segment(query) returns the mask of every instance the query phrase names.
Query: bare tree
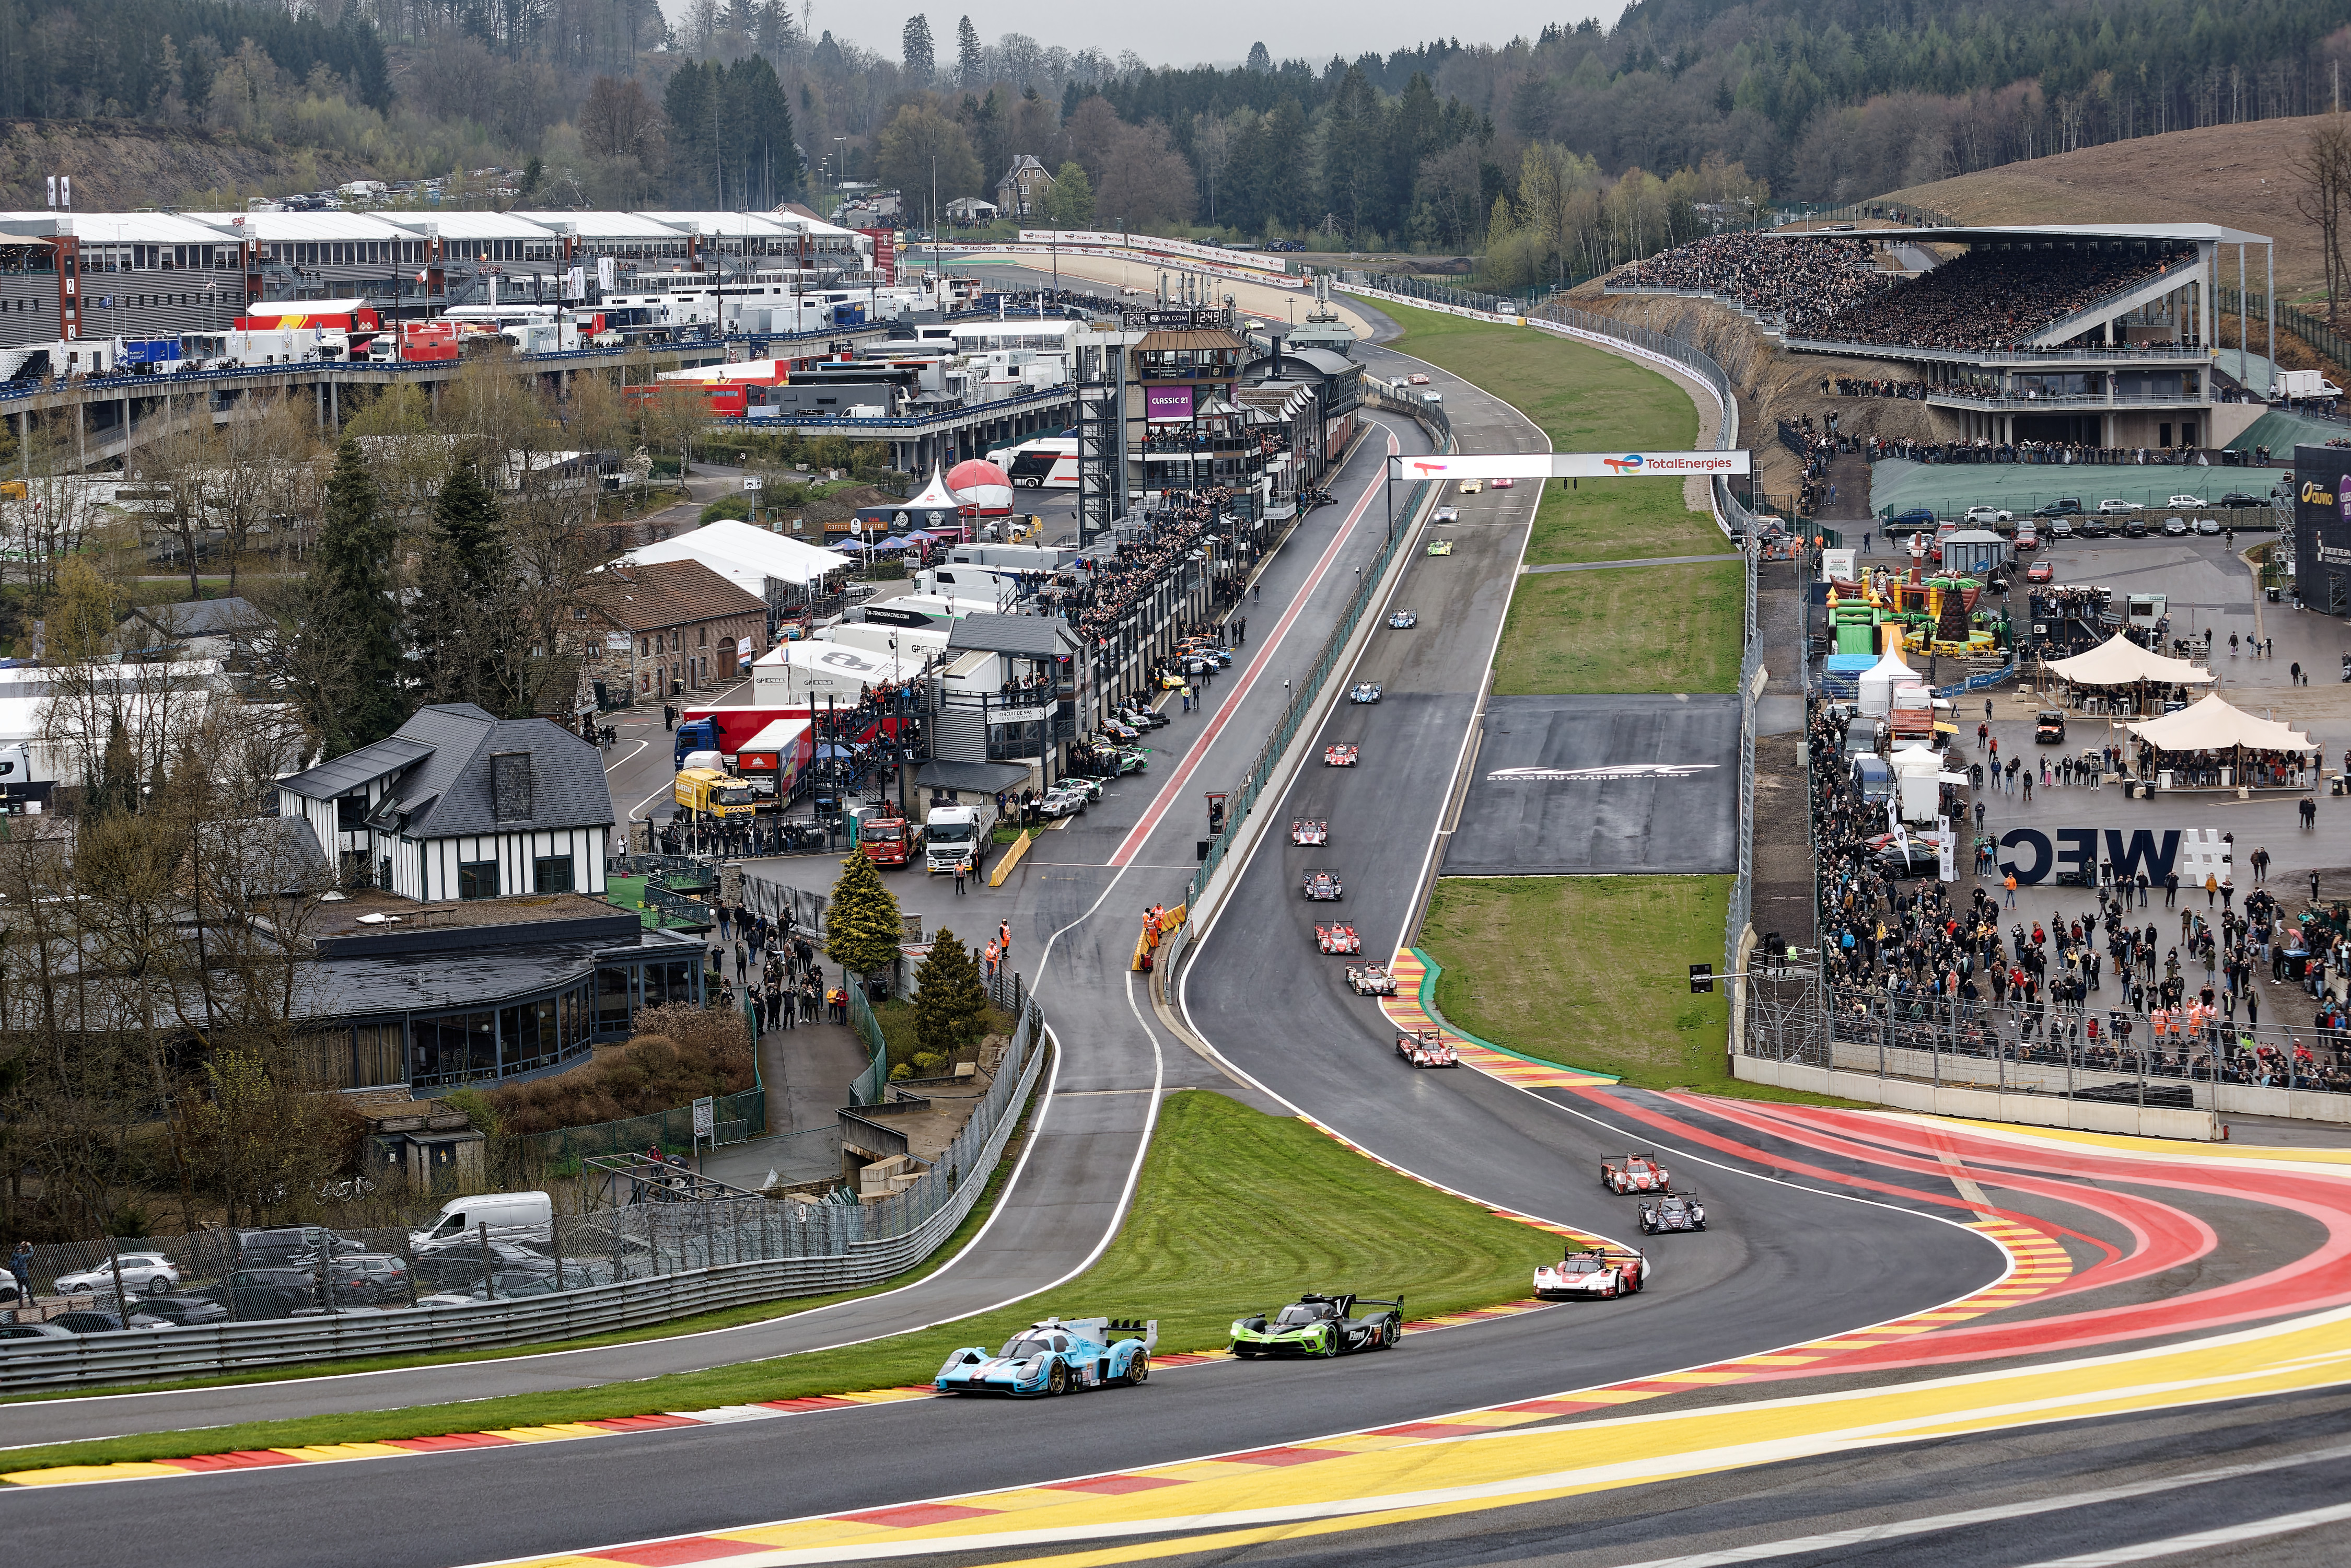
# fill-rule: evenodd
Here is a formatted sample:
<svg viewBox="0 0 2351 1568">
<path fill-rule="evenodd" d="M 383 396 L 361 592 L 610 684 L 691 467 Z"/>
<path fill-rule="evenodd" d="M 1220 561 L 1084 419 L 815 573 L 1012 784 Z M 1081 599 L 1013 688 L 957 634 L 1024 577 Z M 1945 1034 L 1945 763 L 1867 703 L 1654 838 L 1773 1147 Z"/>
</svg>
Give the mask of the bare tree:
<svg viewBox="0 0 2351 1568">
<path fill-rule="evenodd" d="M 2318 231 L 2325 273 L 2330 325 L 2339 326 L 2338 313 L 2345 295 L 2351 290 L 2343 249 L 2346 207 L 2351 204 L 2351 120 L 2341 110 L 2323 117 L 2311 131 L 2303 152 L 2289 165 L 2298 183 L 2294 198 L 2297 214 Z"/>
</svg>

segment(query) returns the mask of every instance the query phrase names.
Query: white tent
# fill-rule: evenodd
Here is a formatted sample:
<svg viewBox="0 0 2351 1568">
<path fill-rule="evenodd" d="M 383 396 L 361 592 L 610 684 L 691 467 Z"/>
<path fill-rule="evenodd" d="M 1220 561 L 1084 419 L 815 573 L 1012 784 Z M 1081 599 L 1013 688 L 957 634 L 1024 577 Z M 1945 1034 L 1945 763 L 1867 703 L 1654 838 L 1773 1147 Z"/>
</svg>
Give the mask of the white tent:
<svg viewBox="0 0 2351 1568">
<path fill-rule="evenodd" d="M 2129 685 L 2144 682 L 2180 685 L 2209 685 L 2216 678 L 2209 672 L 2198 669 L 2188 661 L 2163 656 L 2137 644 L 2118 631 L 2107 642 L 2084 653 L 2048 664 L 2048 671 L 2074 685 L 2095 686 Z"/>
<path fill-rule="evenodd" d="M 630 559 L 647 564 L 683 559 L 697 559 L 764 600 L 769 597 L 762 579 L 799 587 L 818 581 L 829 573 L 842 570 L 847 564 L 838 552 L 819 549 L 738 520 L 721 519 L 666 540 L 631 550 Z"/>
<path fill-rule="evenodd" d="M 1895 684 L 1904 681 L 1916 682 L 1919 677 L 1903 660 L 1897 646 L 1889 645 L 1878 664 L 1858 677 L 1860 712 L 1865 716 L 1882 718 L 1889 715 L 1892 707 L 1892 695 Z"/>
<path fill-rule="evenodd" d="M 2212 694 L 2179 712 L 2126 727 L 2130 733 L 2160 750 L 2175 752 L 2227 751 L 2240 747 L 2264 751 L 2309 751 L 2316 744 L 2305 734 L 2294 730 L 2289 725 L 2252 716 Z"/>
</svg>

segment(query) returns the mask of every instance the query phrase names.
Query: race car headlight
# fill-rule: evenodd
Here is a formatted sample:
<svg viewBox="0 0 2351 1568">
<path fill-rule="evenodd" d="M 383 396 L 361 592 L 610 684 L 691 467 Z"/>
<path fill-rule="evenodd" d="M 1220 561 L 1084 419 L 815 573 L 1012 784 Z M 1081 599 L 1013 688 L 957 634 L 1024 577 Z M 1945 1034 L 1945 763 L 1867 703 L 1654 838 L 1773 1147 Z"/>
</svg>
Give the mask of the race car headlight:
<svg viewBox="0 0 2351 1568">
<path fill-rule="evenodd" d="M 959 1351 L 951 1354 L 943 1364 L 937 1376 L 944 1378 L 956 1372 L 964 1364 L 963 1354 Z"/>
</svg>

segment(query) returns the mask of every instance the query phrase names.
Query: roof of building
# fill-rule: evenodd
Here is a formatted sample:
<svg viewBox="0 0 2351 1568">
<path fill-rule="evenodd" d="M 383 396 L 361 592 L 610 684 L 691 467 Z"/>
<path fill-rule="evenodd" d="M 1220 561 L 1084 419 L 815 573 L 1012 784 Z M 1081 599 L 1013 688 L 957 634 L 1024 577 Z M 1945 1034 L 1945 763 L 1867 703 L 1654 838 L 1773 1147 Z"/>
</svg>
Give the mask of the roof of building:
<svg viewBox="0 0 2351 1568">
<path fill-rule="evenodd" d="M 618 240 L 637 241 L 683 241 L 683 230 L 639 213 L 601 210 L 534 212 L 528 214 L 533 221 L 551 229 L 567 225 L 579 238 L 588 242 Z"/>
<path fill-rule="evenodd" d="M 990 794 L 1020 785 L 1030 777 L 1028 768 L 1011 764 L 936 759 L 924 764 L 914 775 L 915 787 Z"/>
<path fill-rule="evenodd" d="M 436 225 L 439 235 L 445 239 L 475 238 L 503 239 L 511 238 L 542 239 L 553 237 L 553 230 L 542 217 L 527 216 L 519 213 L 451 208 L 413 214 L 402 212 L 391 219 L 421 235 Z"/>
<path fill-rule="evenodd" d="M 1016 156 L 1008 173 L 998 182 L 999 186 L 1010 183 L 1026 172 L 1032 171 L 1042 175 L 1049 183 L 1053 182 L 1055 178 L 1034 155 L 1023 153 Z"/>
<path fill-rule="evenodd" d="M 720 618 L 765 613 L 765 601 L 734 583 L 700 559 L 691 558 L 658 562 L 621 561 L 596 572 L 590 582 L 598 607 L 615 625 L 632 632 L 684 625 Z"/>
<path fill-rule="evenodd" d="M 1930 227 L 1892 227 L 1835 232 L 1836 236 L 1883 242 L 1897 239 L 1946 244 L 1993 244 L 2037 241 L 2093 240 L 2269 245 L 2272 236 L 2202 223 L 2014 225 L 1952 225 Z M 1781 237 L 1820 238 L 1830 231 L 1785 232 Z"/>
<path fill-rule="evenodd" d="M 1210 329 L 1169 329 L 1150 331 L 1144 334 L 1137 347 L 1144 351 L 1230 349 L 1239 349 L 1247 347 L 1240 339 L 1228 331 Z"/>
<path fill-rule="evenodd" d="M 1052 658 L 1074 653 L 1080 643 L 1065 619 L 1058 616 L 1018 615 L 975 613 L 957 618 L 951 625 L 947 645 L 950 651 L 973 650 L 1035 658 Z"/>
<path fill-rule="evenodd" d="M 846 570 L 849 563 L 838 554 L 736 519 L 720 519 L 673 538 L 632 549 L 628 559 L 642 563 L 695 559 L 745 590 L 764 595 L 766 580 L 804 584 Z"/>
<path fill-rule="evenodd" d="M 388 738 L 278 782 L 280 788 L 305 798 L 328 800 L 376 779 L 398 776 L 376 818 L 388 823 L 398 818 L 401 831 L 418 838 L 444 838 L 462 834 L 610 825 L 615 819 L 598 750 L 585 740 L 547 719 L 501 720 L 470 703 L 423 707 Z M 492 758 L 528 754 L 527 800 L 509 800 L 503 813 L 494 795 Z"/>
<path fill-rule="evenodd" d="M 136 608 L 122 624 L 127 629 L 136 621 L 167 636 L 181 639 L 252 634 L 273 629 L 276 622 L 242 597 L 223 598 Z"/>
<path fill-rule="evenodd" d="M 422 229 L 413 225 L 425 220 L 415 218 L 403 225 L 377 215 L 337 211 L 306 211 L 268 213 L 210 212 L 182 214 L 211 228 L 222 238 L 250 238 L 265 243 L 328 241 L 392 241 L 420 238 Z M 102 220 L 97 228 L 75 230 L 86 242 L 109 237 Z"/>
</svg>

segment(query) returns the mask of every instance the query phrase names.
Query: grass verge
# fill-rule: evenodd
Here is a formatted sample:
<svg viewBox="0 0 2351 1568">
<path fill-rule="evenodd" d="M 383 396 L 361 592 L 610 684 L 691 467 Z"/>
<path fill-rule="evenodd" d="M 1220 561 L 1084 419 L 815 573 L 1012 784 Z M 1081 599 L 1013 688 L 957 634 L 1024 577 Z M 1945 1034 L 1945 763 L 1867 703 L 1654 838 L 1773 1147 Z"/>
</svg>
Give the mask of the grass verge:
<svg viewBox="0 0 2351 1568">
<path fill-rule="evenodd" d="M 1533 574 L 1518 582 L 1495 659 L 1495 695 L 1566 693 L 1727 693 L 1735 689 L 1741 653 L 1742 583 L 1740 565 L 1729 563 Z"/>
<path fill-rule="evenodd" d="M 1731 877 L 1662 876 L 1440 878 L 1436 884 L 1419 943 L 1443 967 L 1434 992 L 1438 1011 L 1460 1029 L 1526 1055 L 1620 1076 L 1627 1084 L 1652 1089 L 1679 1088 L 1750 1099 L 1839 1105 L 1847 1102 L 1733 1080 L 1726 1058 L 1728 996 L 1690 994 L 1687 964 L 1719 959 Z"/>
<path fill-rule="evenodd" d="M 1157 1318 L 1163 1351 L 1201 1350 L 1222 1345 L 1231 1320 L 1245 1309 L 1275 1306 L 1309 1289 L 1403 1297 L 1416 1319 L 1522 1298 L 1532 1269 L 1556 1253 L 1557 1240 L 1376 1166 L 1297 1120 L 1268 1116 L 1207 1091 L 1179 1092 L 1165 1102 L 1132 1211 L 1109 1252 L 1085 1275 L 1054 1295 L 953 1324 L 857 1346 L 635 1382 L 391 1411 L 364 1412 L 15 1449 L 6 1456 L 10 1469 L 171 1458 L 203 1453 L 435 1435 L 681 1410 L 926 1382 L 955 1347 L 996 1344 L 1043 1313 L 1109 1312 Z"/>
</svg>

